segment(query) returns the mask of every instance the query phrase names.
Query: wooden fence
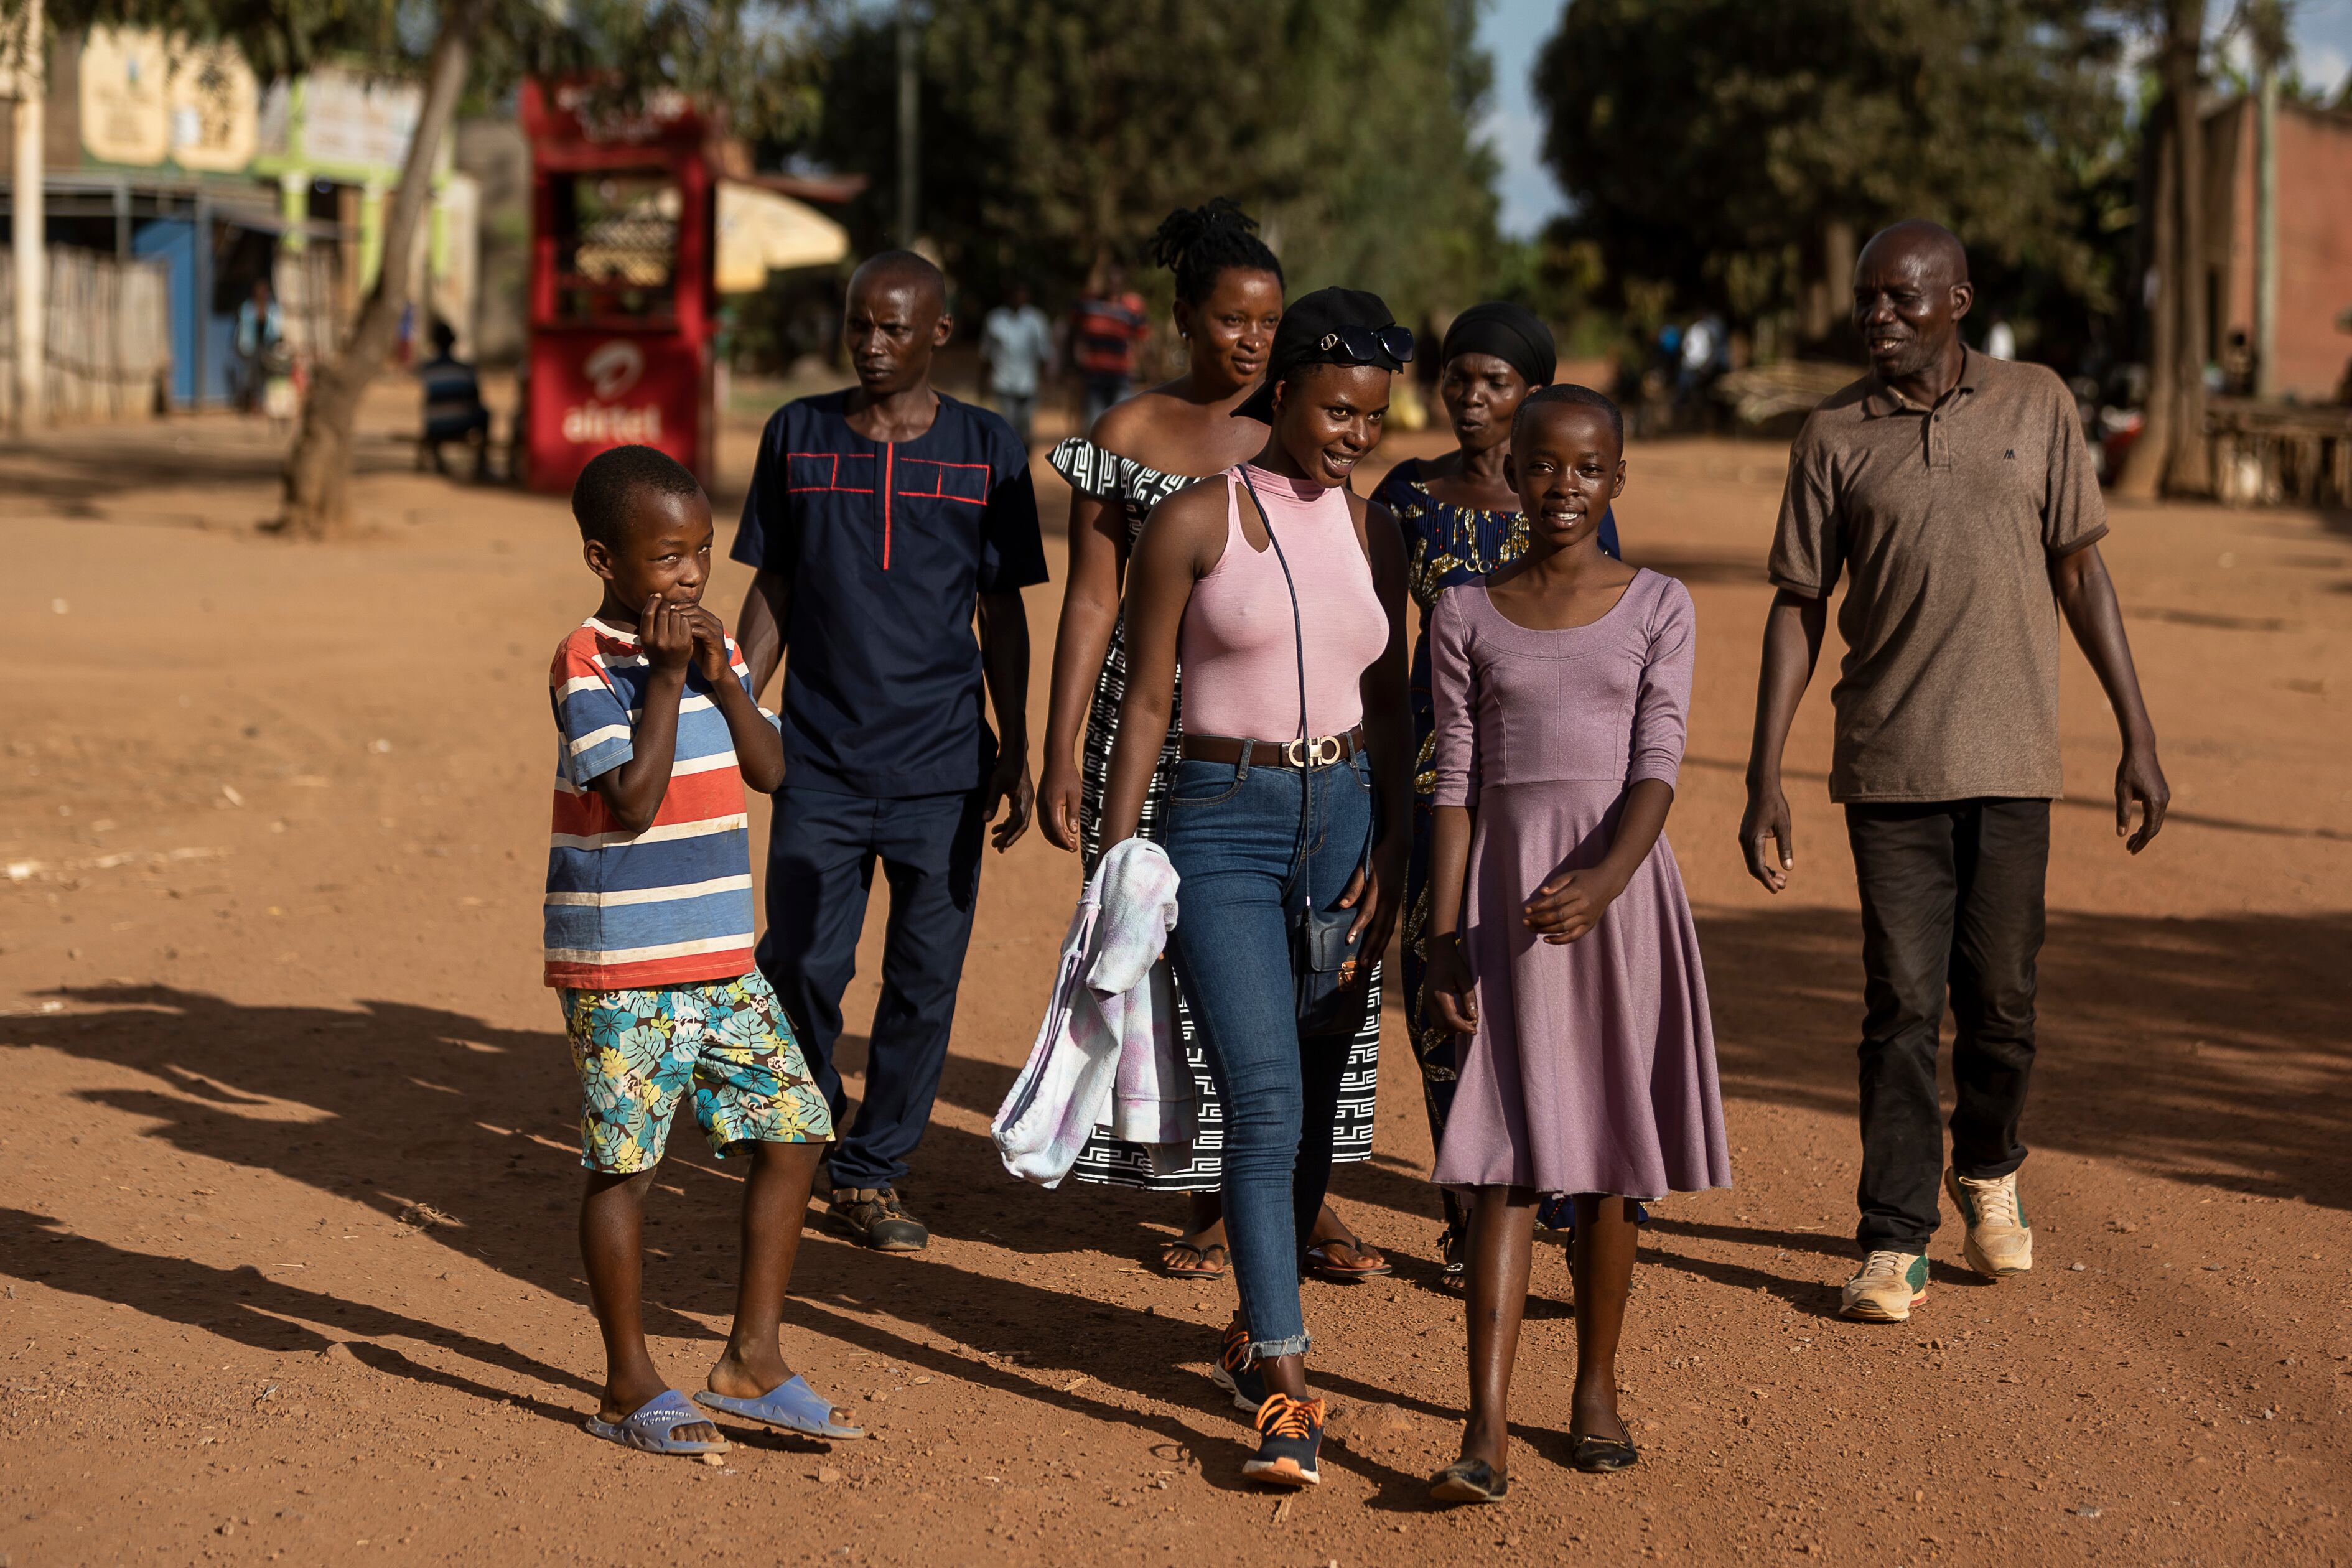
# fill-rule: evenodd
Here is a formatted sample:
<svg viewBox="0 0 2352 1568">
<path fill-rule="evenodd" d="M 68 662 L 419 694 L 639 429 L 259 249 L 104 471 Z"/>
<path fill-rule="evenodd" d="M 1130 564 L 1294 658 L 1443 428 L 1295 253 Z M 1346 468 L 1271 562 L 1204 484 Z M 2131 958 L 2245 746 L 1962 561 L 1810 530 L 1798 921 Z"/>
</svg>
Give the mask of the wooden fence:
<svg viewBox="0 0 2352 1568">
<path fill-rule="evenodd" d="M 2207 426 L 2218 497 L 2229 505 L 2298 505 L 2332 508 L 2352 507 L 2352 409 L 2337 406 L 2256 403 L 2248 399 L 2209 399 Z"/>
<path fill-rule="evenodd" d="M 160 260 L 121 260 L 93 251 L 59 247 L 47 252 L 46 418 L 62 423 L 140 417 L 152 412 L 167 390 L 172 363 L 166 266 Z M 0 422 L 12 422 L 15 415 L 15 278 L 13 255 L 0 250 Z"/>
</svg>

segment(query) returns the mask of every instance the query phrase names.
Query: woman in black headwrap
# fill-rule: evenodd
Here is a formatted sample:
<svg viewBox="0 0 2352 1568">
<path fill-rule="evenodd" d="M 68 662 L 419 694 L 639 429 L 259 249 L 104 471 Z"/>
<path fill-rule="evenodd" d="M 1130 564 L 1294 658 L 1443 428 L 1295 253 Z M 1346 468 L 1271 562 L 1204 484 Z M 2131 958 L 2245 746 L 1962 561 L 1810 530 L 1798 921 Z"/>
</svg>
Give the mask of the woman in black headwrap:
<svg viewBox="0 0 2352 1568">
<path fill-rule="evenodd" d="M 1485 576 L 1515 560 L 1528 548 L 1528 531 L 1503 468 L 1513 416 L 1530 390 L 1551 384 L 1557 367 L 1553 336 L 1543 321 L 1524 306 L 1496 300 L 1474 306 L 1455 318 L 1439 348 L 1439 393 L 1454 426 L 1458 450 L 1429 461 L 1409 458 L 1393 468 L 1372 497 L 1392 511 L 1402 529 L 1410 563 L 1409 586 L 1423 619 L 1444 589 Z M 1421 1009 L 1429 911 L 1427 869 L 1433 817 L 1432 710 L 1429 649 L 1425 630 L 1417 639 L 1412 660 L 1411 705 L 1417 750 L 1413 788 L 1414 828 L 1405 890 L 1402 950 L 1409 1037 L 1421 1068 L 1433 1145 L 1441 1138 L 1455 1084 L 1455 1038 Z M 1464 1282 L 1466 1206 L 1456 1194 L 1443 1192 L 1446 1226 L 1441 1243 L 1444 1284 L 1458 1290 Z M 1613 558 L 1620 553 L 1612 514 L 1600 524 L 1600 547 Z"/>
</svg>

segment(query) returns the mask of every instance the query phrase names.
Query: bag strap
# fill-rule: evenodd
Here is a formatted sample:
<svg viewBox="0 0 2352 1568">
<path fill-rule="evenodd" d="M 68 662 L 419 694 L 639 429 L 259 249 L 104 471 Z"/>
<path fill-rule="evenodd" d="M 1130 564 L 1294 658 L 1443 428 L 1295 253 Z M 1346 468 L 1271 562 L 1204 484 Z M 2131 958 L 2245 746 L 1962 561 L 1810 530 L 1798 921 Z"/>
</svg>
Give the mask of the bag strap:
<svg viewBox="0 0 2352 1568">
<path fill-rule="evenodd" d="M 1307 693 L 1304 659 L 1303 619 L 1292 574 L 1271 522 L 1271 517 L 1248 476 L 1246 465 L 1236 465 L 1236 470 L 1256 510 L 1283 574 L 1293 611 L 1295 647 L 1299 697 L 1301 806 L 1300 853 L 1302 896 L 1306 910 L 1311 915 L 1315 906 L 1311 892 L 1311 759 L 1304 755 L 1313 738 L 1308 723 Z"/>
</svg>

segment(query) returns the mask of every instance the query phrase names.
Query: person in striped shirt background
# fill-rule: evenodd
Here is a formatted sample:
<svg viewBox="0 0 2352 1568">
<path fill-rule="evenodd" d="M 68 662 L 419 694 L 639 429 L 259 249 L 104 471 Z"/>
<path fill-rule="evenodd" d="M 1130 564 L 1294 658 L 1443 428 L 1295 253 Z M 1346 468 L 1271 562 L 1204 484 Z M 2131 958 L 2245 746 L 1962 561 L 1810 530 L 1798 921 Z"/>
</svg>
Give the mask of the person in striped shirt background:
<svg viewBox="0 0 2352 1568">
<path fill-rule="evenodd" d="M 635 445 L 603 452 L 583 468 L 572 497 L 588 566 L 605 584 L 598 611 L 563 639 L 551 666 L 551 700 L 560 742 L 545 904 L 545 980 L 558 990 L 583 1096 L 582 1247 L 608 1367 L 593 1434 L 647 1452 L 696 1455 L 726 1449 L 711 1410 L 820 1437 L 862 1435 L 785 1363 L 779 1342 L 781 1316 L 819 1155 L 834 1130 L 772 989 L 755 966 L 745 784 L 768 792 L 781 784 L 786 764 L 778 723 L 755 704 L 745 663 L 716 615 L 701 605 L 713 535 L 709 502 L 691 473 L 663 452 Z M 643 1205 L 677 1109 L 690 1093 L 693 1115 L 718 1158 L 749 1152 L 739 1291 L 731 1335 L 695 1405 L 668 1385 L 650 1361 L 640 1320 Z"/>
</svg>

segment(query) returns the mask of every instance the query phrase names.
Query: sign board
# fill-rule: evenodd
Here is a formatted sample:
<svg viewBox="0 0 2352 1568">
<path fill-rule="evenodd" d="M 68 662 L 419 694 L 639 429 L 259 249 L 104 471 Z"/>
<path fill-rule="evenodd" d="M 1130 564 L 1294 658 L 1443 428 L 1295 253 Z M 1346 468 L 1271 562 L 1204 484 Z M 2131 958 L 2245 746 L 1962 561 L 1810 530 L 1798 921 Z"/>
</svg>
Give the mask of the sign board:
<svg viewBox="0 0 2352 1568">
<path fill-rule="evenodd" d="M 559 492 L 568 490 L 583 467 L 597 453 L 618 445 L 639 444 L 655 447 L 691 468 L 698 468 L 705 386 L 700 348 L 672 333 L 540 332 L 531 344 L 530 460 L 532 486 Z"/>
<path fill-rule="evenodd" d="M 79 68 L 79 103 L 83 147 L 88 155 L 100 162 L 139 166 L 163 163 L 171 147 L 167 89 L 169 64 L 163 36 L 157 31 L 93 28 L 83 44 Z"/>
<path fill-rule="evenodd" d="M 299 117 L 300 154 L 310 164 L 377 169 L 395 175 L 404 164 L 422 110 L 422 89 L 415 85 L 371 79 L 340 68 L 324 68 L 310 75 L 304 83 Z"/>
<path fill-rule="evenodd" d="M 79 56 L 78 89 L 83 151 L 98 162 L 143 167 L 172 162 L 192 172 L 236 173 L 245 169 L 258 150 L 258 82 L 240 53 L 229 45 L 197 45 L 154 31 L 100 27 L 88 34 Z"/>
<path fill-rule="evenodd" d="M 228 45 L 184 45 L 173 51 L 166 89 L 172 160 L 184 169 L 203 173 L 238 173 L 247 167 L 258 151 L 259 82 L 239 51 Z"/>
</svg>

